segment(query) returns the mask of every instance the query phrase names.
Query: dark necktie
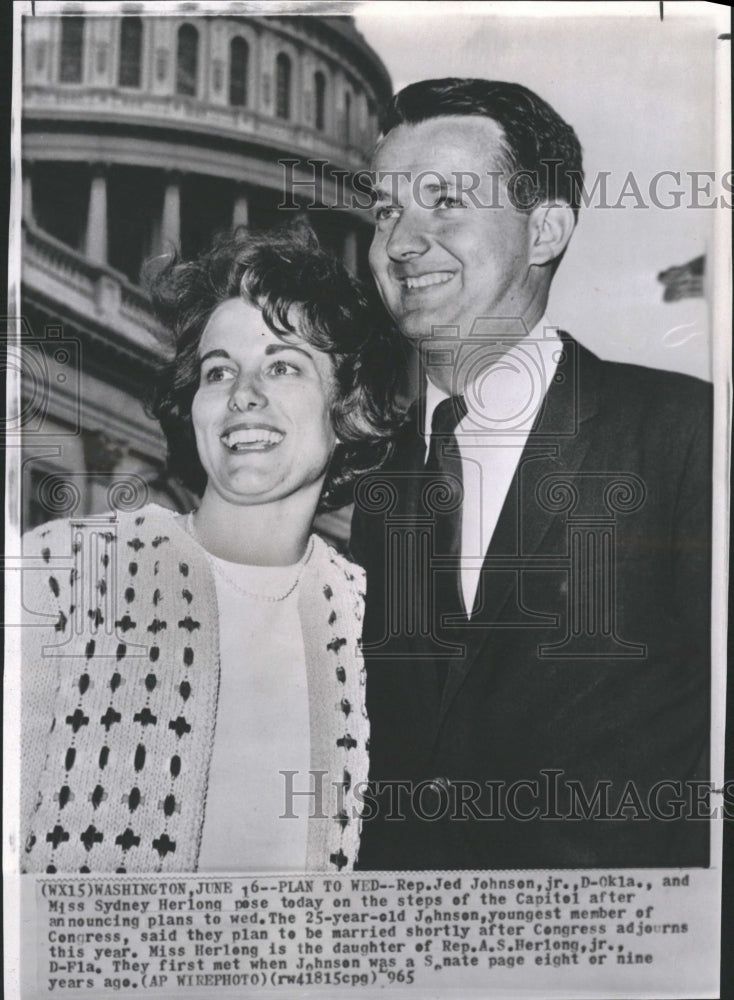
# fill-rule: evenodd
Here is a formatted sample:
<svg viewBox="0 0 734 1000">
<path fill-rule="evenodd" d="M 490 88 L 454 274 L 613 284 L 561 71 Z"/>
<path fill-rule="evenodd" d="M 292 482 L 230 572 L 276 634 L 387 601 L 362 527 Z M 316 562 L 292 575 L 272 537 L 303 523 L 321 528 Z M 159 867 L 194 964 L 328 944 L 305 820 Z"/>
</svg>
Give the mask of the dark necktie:
<svg viewBox="0 0 734 1000">
<path fill-rule="evenodd" d="M 425 471 L 436 475 L 436 486 L 430 506 L 434 512 L 434 554 L 439 557 L 453 557 L 455 568 L 448 567 L 434 572 L 434 628 L 439 637 L 443 631 L 441 617 L 447 615 L 465 614 L 460 583 L 460 569 L 463 492 L 461 461 L 455 430 L 468 411 L 463 396 L 445 398 L 435 409 L 433 414 L 429 453 Z M 438 663 L 437 675 L 442 688 L 446 675 L 446 663 Z"/>
</svg>

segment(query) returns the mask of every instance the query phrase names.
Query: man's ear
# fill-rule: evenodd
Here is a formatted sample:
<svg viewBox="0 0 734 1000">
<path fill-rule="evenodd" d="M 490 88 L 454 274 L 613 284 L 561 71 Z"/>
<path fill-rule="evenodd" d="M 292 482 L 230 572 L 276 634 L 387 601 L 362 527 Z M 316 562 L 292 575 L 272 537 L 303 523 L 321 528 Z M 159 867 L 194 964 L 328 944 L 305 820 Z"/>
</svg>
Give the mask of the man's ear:
<svg viewBox="0 0 734 1000">
<path fill-rule="evenodd" d="M 569 205 L 564 202 L 546 203 L 536 206 L 531 214 L 529 230 L 530 239 L 529 264 L 544 265 L 559 257 L 566 248 L 575 227 L 574 213 Z"/>
</svg>

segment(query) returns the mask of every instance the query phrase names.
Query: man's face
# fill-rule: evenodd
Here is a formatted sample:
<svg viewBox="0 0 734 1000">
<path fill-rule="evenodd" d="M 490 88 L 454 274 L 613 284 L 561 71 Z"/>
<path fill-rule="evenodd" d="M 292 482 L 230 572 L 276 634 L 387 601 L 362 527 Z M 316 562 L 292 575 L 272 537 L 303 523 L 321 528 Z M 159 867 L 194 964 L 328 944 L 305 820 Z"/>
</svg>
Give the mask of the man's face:
<svg viewBox="0 0 734 1000">
<path fill-rule="evenodd" d="M 536 310 L 537 284 L 531 277 L 529 215 L 513 208 L 499 174 L 502 170 L 502 130 L 492 119 L 472 116 L 450 116 L 431 119 L 417 125 L 399 125 L 379 144 L 373 161 L 378 199 L 375 209 L 376 227 L 368 259 L 385 305 L 406 337 L 417 340 L 430 336 L 435 326 L 459 326 L 459 336 L 467 338 L 477 318 L 527 318 Z"/>
</svg>

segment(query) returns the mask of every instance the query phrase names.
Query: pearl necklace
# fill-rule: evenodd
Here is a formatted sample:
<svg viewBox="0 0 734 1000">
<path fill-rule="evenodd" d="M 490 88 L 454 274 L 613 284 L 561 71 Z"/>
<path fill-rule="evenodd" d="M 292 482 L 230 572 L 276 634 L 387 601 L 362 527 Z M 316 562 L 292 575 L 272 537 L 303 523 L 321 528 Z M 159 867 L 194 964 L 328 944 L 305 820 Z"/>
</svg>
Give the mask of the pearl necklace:
<svg viewBox="0 0 734 1000">
<path fill-rule="evenodd" d="M 219 564 L 219 560 L 206 550 L 195 526 L 193 516 L 196 511 L 192 511 L 185 518 L 186 529 L 192 538 L 203 550 L 214 572 L 219 575 L 221 579 L 238 592 L 249 598 L 270 603 L 282 602 L 293 593 L 299 582 L 304 569 L 311 557 L 314 547 L 313 538 L 310 538 L 306 553 L 300 562 L 295 578 L 287 590 L 282 595 L 272 596 L 253 592 L 244 588 L 224 571 Z"/>
</svg>

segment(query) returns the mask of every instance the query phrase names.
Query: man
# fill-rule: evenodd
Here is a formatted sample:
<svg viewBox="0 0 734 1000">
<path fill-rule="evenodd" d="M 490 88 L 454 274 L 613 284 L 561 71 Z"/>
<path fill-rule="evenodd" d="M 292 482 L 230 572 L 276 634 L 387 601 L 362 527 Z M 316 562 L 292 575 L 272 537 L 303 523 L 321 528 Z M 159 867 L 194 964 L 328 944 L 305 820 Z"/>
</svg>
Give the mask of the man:
<svg viewBox="0 0 734 1000">
<path fill-rule="evenodd" d="M 367 702 L 371 723 L 371 782 L 359 866 L 376 869 L 707 865 L 706 781 L 708 776 L 711 386 L 684 376 L 599 360 L 544 316 L 550 284 L 575 227 L 582 174 L 581 149 L 573 130 L 538 96 L 518 85 L 478 80 L 425 80 L 404 89 L 392 101 L 373 163 L 376 200 L 370 263 L 383 301 L 404 336 L 419 349 L 426 381 L 388 468 L 365 478 L 357 491 L 351 551 L 367 570 L 368 589 L 364 644 L 368 668 Z"/>
</svg>

